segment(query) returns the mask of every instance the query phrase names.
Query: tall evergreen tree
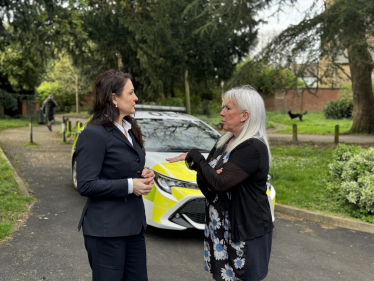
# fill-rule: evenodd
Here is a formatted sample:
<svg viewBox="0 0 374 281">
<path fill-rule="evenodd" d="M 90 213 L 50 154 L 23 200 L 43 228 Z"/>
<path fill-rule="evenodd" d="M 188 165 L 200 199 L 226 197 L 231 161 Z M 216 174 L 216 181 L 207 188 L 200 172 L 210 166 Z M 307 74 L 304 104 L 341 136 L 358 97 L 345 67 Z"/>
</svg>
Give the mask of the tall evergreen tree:
<svg viewBox="0 0 374 281">
<path fill-rule="evenodd" d="M 237 62 L 248 53 L 249 48 L 253 42 L 247 32 L 238 33 L 225 24 L 220 25 L 216 31 L 202 35 L 196 31 L 209 20 L 209 15 L 198 16 L 198 13 L 186 10 L 191 1 L 177 1 L 167 0 L 151 4 L 147 1 L 137 1 L 141 7 L 129 27 L 136 33 L 138 54 L 142 67 L 147 73 L 147 77 L 151 78 L 151 85 L 157 85 L 167 94 L 172 92 L 174 87 L 184 88 L 184 72 L 188 71 L 191 89 L 201 91 L 208 86 L 212 80 L 216 86 L 222 80 L 228 79 L 234 70 Z M 202 1 L 203 5 L 208 1 Z M 204 10 L 202 4 L 200 10 Z"/>
<path fill-rule="evenodd" d="M 120 68 L 133 74 L 135 78 L 135 86 L 142 97 L 146 99 L 173 96 L 176 89 L 184 89 L 184 74 L 188 70 L 191 89 L 200 91 L 209 87 L 212 82 L 215 86 L 223 79 L 228 79 L 234 70 L 237 62 L 248 53 L 256 35 L 251 29 L 238 32 L 223 22 L 216 30 L 203 35 L 197 32 L 210 18 L 209 14 L 198 16 L 208 1 L 201 1 L 199 10 L 186 9 L 193 2 L 187 0 L 175 1 L 171 0 L 157 1 L 138 0 L 134 1 L 109 1 L 89 0 L 83 1 L 76 7 L 82 21 L 82 27 L 89 41 L 93 43 L 92 47 L 79 50 L 76 57 L 81 60 L 86 57 L 95 55 L 102 58 L 98 63 L 105 67 Z"/>
</svg>

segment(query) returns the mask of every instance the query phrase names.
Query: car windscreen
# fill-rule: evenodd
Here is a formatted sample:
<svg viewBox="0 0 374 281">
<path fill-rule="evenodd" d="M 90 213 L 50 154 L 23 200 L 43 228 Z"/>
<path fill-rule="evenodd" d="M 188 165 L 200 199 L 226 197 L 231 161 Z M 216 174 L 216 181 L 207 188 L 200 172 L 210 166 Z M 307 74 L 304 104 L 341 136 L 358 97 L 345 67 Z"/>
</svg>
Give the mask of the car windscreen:
<svg viewBox="0 0 374 281">
<path fill-rule="evenodd" d="M 157 119 L 145 118 L 143 119 L 137 119 L 137 122 L 140 127 L 142 132 L 145 136 L 145 148 L 147 151 L 182 152 L 186 152 L 191 149 L 197 149 L 203 152 L 209 152 L 213 147 L 220 136 L 215 130 L 200 121 L 190 120 L 168 119 Z"/>
</svg>

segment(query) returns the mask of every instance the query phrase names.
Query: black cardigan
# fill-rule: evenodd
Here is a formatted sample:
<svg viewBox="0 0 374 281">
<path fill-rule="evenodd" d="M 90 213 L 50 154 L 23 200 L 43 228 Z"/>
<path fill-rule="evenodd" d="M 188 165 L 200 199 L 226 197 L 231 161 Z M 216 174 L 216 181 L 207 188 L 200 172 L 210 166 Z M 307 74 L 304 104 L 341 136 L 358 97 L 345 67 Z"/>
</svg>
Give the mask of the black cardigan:
<svg viewBox="0 0 374 281">
<path fill-rule="evenodd" d="M 219 176 L 215 169 L 208 164 L 216 149 L 215 146 L 211 151 L 207 159 L 197 150 L 192 150 L 187 154 L 186 161 L 189 168 L 197 171 L 197 182 L 199 187 L 208 200 L 211 201 L 215 198 L 216 193 L 231 191 L 231 201 L 230 208 L 232 239 L 234 242 L 247 240 L 259 237 L 272 230 L 273 226 L 271 212 L 266 192 L 267 188 L 266 183 L 269 170 L 269 159 L 267 147 L 263 142 L 257 139 L 249 139 L 235 148 L 230 154 L 228 161 L 222 166 L 223 171 Z"/>
</svg>

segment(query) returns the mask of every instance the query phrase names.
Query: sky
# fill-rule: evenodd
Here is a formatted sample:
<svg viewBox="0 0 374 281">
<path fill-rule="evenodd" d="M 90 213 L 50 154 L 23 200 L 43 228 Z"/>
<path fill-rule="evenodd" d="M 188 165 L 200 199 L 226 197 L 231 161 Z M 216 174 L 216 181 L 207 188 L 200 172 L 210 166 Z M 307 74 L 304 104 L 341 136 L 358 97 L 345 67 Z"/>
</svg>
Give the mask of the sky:
<svg viewBox="0 0 374 281">
<path fill-rule="evenodd" d="M 261 49 L 275 36 L 285 29 L 291 25 L 297 24 L 302 20 L 304 16 L 304 12 L 309 9 L 315 0 L 302 0 L 298 2 L 298 3 L 291 7 L 284 7 L 284 12 L 279 13 L 274 16 L 270 16 L 277 10 L 277 6 L 273 6 L 270 10 L 264 11 L 259 14 L 259 18 L 262 18 L 268 22 L 259 26 L 259 43 L 254 53 L 258 52 Z M 318 0 L 318 6 L 324 6 L 324 0 Z"/>
</svg>

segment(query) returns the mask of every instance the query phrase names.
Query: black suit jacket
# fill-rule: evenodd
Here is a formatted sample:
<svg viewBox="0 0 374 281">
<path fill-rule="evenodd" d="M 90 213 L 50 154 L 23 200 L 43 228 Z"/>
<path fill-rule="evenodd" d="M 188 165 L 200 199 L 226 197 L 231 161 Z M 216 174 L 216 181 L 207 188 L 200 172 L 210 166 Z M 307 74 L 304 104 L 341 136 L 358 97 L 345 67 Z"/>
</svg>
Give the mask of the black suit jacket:
<svg viewBox="0 0 374 281">
<path fill-rule="evenodd" d="M 140 178 L 145 164 L 145 156 L 141 148 L 130 131 L 129 131 L 133 141 L 133 147 L 123 133 L 116 127 L 105 127 L 101 125 L 89 125 L 81 132 L 76 145 L 77 172 L 78 190 L 82 196 L 89 197 L 85 206 L 78 227 L 78 231 L 83 224 L 83 231 L 85 235 L 104 237 L 109 237 L 128 236 L 137 234 L 141 231 L 142 227 L 146 228 L 146 221 L 143 201 L 141 196 L 137 197 L 134 193 L 128 194 L 128 178 Z"/>
</svg>

